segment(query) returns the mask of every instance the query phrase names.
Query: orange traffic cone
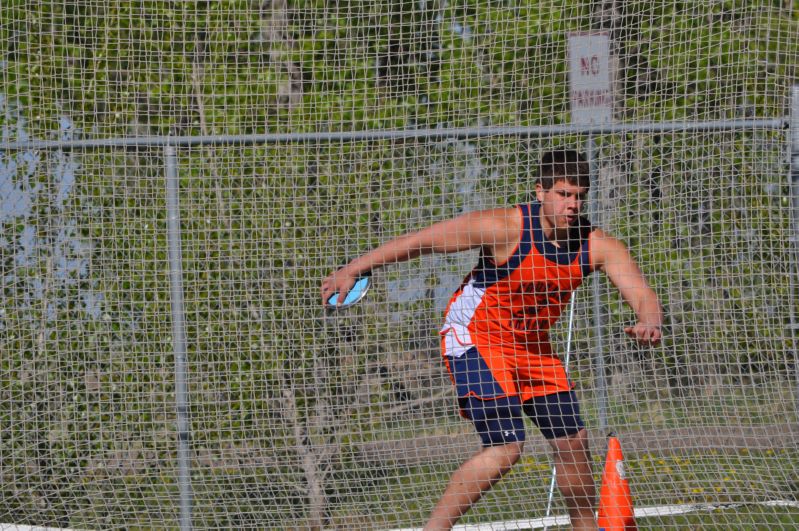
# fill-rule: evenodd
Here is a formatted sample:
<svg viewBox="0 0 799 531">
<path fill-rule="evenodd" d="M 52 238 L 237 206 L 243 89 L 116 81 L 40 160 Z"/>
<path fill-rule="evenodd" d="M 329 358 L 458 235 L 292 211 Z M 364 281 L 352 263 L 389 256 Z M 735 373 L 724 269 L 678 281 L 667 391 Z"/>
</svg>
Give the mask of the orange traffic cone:
<svg viewBox="0 0 799 531">
<path fill-rule="evenodd" d="M 608 437 L 608 449 L 601 487 L 598 514 L 598 527 L 605 531 L 621 531 L 636 530 L 631 492 L 625 474 L 623 457 L 620 444 L 612 432 Z"/>
</svg>

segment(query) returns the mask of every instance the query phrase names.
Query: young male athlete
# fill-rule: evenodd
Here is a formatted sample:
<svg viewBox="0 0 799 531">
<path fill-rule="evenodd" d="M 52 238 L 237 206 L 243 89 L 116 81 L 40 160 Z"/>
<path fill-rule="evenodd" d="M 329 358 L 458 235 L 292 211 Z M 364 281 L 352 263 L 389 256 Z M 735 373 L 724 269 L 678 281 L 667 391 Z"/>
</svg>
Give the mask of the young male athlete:
<svg viewBox="0 0 799 531">
<path fill-rule="evenodd" d="M 464 214 L 392 240 L 357 258 L 323 280 L 321 290 L 322 300 L 339 290 L 342 300 L 359 275 L 383 265 L 406 260 L 431 252 L 451 253 L 480 247 L 479 262 L 450 300 L 441 334 L 444 358 L 457 391 L 462 415 L 473 422 L 484 446 L 454 473 L 445 491 L 432 512 L 425 530 L 448 529 L 519 460 L 525 439 L 523 413 L 532 419 L 552 447 L 558 487 L 566 500 L 573 529 L 595 529 L 595 493 L 587 435 L 574 391 L 560 360 L 549 341 L 549 331 L 584 278 L 596 269 L 605 273 L 637 315 L 637 323 L 624 331 L 643 344 L 656 344 L 661 338 L 662 311 L 658 299 L 624 245 L 580 216 L 589 188 L 589 168 L 579 152 L 558 149 L 543 156 L 535 189 L 536 202 Z"/>
</svg>

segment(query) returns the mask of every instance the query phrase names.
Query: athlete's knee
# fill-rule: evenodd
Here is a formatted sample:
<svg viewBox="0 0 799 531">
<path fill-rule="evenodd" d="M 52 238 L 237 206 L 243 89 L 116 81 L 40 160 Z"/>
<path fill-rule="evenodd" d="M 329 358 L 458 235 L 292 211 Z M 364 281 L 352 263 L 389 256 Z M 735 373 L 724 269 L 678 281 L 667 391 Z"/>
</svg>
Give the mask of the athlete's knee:
<svg viewBox="0 0 799 531">
<path fill-rule="evenodd" d="M 522 456 L 525 443 L 524 441 L 518 441 L 514 442 L 508 443 L 496 448 L 501 448 L 511 465 L 516 463 Z"/>
<path fill-rule="evenodd" d="M 552 439 L 548 441 L 555 454 L 555 458 L 571 462 L 590 462 L 590 452 L 587 431 L 583 428 L 573 433 Z"/>
<path fill-rule="evenodd" d="M 520 460 L 524 447 L 524 441 L 517 441 L 504 444 L 484 447 L 478 455 L 483 460 L 487 460 L 485 464 L 491 463 L 491 466 L 487 466 L 486 468 L 496 467 L 499 476 L 503 475 Z"/>
</svg>

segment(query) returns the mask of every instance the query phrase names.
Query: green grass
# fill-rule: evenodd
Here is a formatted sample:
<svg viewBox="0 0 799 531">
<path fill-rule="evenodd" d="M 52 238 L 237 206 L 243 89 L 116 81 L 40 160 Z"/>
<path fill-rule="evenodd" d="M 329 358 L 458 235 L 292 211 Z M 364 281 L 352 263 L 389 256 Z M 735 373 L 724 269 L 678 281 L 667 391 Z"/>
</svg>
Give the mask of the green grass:
<svg viewBox="0 0 799 531">
<path fill-rule="evenodd" d="M 795 481 L 799 451 L 746 452 L 684 456 L 658 456 L 646 454 L 626 458 L 629 479 L 636 507 L 682 504 L 743 505 L 683 515 L 640 518 L 640 529 L 688 528 L 695 529 L 794 529 L 799 522 L 799 509 L 791 507 L 769 507 L 755 503 L 775 499 L 796 500 L 799 495 L 799 483 Z M 388 470 L 366 474 L 357 480 L 358 487 L 331 506 L 332 526 L 337 527 L 368 521 L 376 528 L 420 527 L 458 463 L 454 460 L 440 465 Z M 551 472 L 549 460 L 541 458 L 526 457 L 463 518 L 461 523 L 468 524 L 539 518 L 545 516 Z M 552 515 L 566 514 L 566 509 L 561 496 L 556 492 Z M 595 456 L 595 474 L 598 488 L 603 464 L 603 457 Z"/>
</svg>

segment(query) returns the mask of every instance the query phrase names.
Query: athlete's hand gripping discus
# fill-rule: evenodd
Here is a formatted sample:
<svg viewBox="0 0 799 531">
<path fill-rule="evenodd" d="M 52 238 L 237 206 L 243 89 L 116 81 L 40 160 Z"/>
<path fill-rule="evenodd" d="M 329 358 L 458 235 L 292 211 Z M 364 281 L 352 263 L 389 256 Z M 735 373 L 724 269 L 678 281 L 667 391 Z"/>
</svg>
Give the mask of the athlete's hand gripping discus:
<svg viewBox="0 0 799 531">
<path fill-rule="evenodd" d="M 367 273 L 357 279 L 354 285 L 346 294 L 343 300 L 339 302 L 339 293 L 337 292 L 331 295 L 325 302 L 326 308 L 330 309 L 339 310 L 347 308 L 359 302 L 367 293 L 371 284 L 371 275 Z"/>
</svg>

